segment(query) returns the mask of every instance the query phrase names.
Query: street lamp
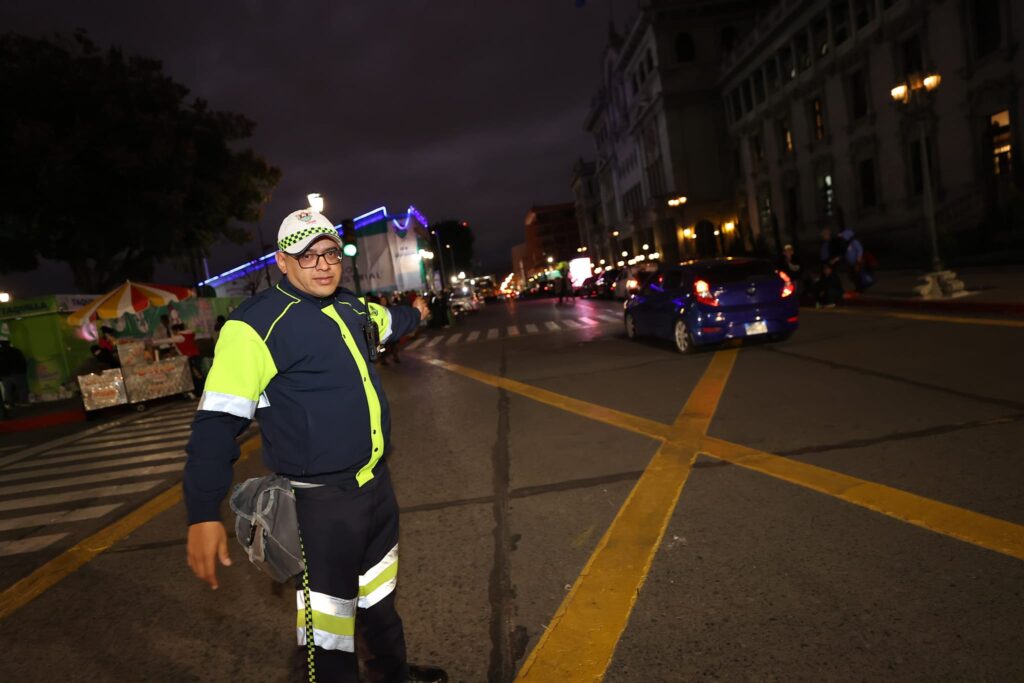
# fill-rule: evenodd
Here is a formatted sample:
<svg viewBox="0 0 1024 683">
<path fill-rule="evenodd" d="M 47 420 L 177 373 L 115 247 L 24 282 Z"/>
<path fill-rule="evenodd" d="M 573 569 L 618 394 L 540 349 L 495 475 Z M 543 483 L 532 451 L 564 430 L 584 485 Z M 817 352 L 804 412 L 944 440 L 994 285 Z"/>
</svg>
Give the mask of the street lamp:
<svg viewBox="0 0 1024 683">
<path fill-rule="evenodd" d="M 7 292 L 0 292 L 0 303 L 9 303 L 11 300 L 11 295 Z"/>
<path fill-rule="evenodd" d="M 311 193 L 306 195 L 310 208 L 317 213 L 322 213 L 324 208 L 324 199 L 320 193 Z"/>
<path fill-rule="evenodd" d="M 680 197 L 672 198 L 667 201 L 668 206 L 672 207 L 676 207 L 686 203 L 688 198 L 685 196 L 678 196 Z"/>
<path fill-rule="evenodd" d="M 553 263 L 554 259 L 552 256 L 548 256 L 546 260 L 547 263 L 549 264 Z"/>
</svg>

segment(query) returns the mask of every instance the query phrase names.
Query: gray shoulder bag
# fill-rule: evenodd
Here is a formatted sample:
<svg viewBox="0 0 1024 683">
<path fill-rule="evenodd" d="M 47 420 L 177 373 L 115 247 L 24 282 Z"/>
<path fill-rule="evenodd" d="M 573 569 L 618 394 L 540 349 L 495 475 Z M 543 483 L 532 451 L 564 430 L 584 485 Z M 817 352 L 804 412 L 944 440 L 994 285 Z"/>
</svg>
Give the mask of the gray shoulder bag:
<svg viewBox="0 0 1024 683">
<path fill-rule="evenodd" d="M 271 576 L 276 582 L 283 582 L 303 572 L 305 567 L 299 531 L 294 492 L 288 479 L 278 475 L 248 479 L 235 487 L 230 498 L 230 506 L 236 517 L 235 529 L 237 538 L 249 559 L 257 568 Z"/>
</svg>

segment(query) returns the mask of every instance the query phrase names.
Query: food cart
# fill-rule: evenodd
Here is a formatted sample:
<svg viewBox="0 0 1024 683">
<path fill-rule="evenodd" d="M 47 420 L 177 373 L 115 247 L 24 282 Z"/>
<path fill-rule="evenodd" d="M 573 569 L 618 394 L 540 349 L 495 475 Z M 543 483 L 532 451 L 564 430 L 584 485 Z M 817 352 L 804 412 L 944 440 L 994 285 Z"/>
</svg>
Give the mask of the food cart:
<svg viewBox="0 0 1024 683">
<path fill-rule="evenodd" d="M 160 359 L 158 350 L 151 347 L 145 340 L 119 340 L 117 347 L 122 367 L 77 377 L 85 410 L 90 411 L 119 405 L 130 404 L 140 411 L 145 409 L 147 400 L 176 395 L 193 395 L 194 385 L 187 356 L 172 356 Z"/>
</svg>

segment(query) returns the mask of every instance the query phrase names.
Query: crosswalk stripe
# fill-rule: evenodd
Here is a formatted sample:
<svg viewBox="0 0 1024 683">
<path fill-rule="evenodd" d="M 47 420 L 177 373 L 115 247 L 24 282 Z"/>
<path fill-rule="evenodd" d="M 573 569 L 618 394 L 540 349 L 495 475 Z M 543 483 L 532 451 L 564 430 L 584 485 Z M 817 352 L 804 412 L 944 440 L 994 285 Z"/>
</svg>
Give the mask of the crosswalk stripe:
<svg viewBox="0 0 1024 683">
<path fill-rule="evenodd" d="M 183 450 L 176 450 L 172 451 L 163 451 L 147 455 L 128 458 L 124 458 L 77 464 L 68 466 L 22 471 L 0 476 L 0 483 L 50 476 L 55 476 L 110 467 L 117 467 L 164 460 L 182 458 L 186 455 Z"/>
<path fill-rule="evenodd" d="M 0 453 L 5 453 L 9 451 L 16 450 L 22 447 L 21 445 L 12 445 L 10 446 L 6 446 L 0 447 Z"/>
<path fill-rule="evenodd" d="M 507 327 L 507 335 L 510 337 L 514 337 L 519 335 L 519 328 L 515 325 L 511 325 Z"/>
<path fill-rule="evenodd" d="M 0 520 L 0 531 L 38 527 L 80 521 L 102 517 L 122 505 L 122 503 L 115 503 L 106 505 L 52 512 Z"/>
<path fill-rule="evenodd" d="M 581 328 L 585 326 L 574 319 L 564 319 L 560 321 L 563 325 L 572 328 Z"/>
<path fill-rule="evenodd" d="M 599 325 L 599 322 L 591 318 L 587 317 L 580 317 L 579 321 L 589 326 Z"/>
<path fill-rule="evenodd" d="M 190 431 L 192 426 L 191 421 L 186 423 L 175 425 L 170 425 L 164 428 L 154 427 L 144 430 L 140 430 L 134 434 L 126 434 L 119 431 L 109 434 L 106 438 L 94 437 L 89 437 L 76 442 L 76 445 L 88 445 L 99 444 L 110 445 L 115 441 L 127 439 L 137 440 L 155 437 L 176 435 Z"/>
<path fill-rule="evenodd" d="M 33 537 L 28 538 L 15 541 L 0 542 L 0 557 L 38 551 L 67 536 L 67 533 L 59 533 Z"/>
<path fill-rule="evenodd" d="M 497 328 L 493 328 L 487 331 L 486 340 L 493 340 L 498 338 L 499 334 L 499 330 Z"/>
<path fill-rule="evenodd" d="M 412 341 L 406 348 L 406 350 L 412 350 L 423 344 L 427 339 L 422 337 Z"/>
<path fill-rule="evenodd" d="M 551 331 L 558 331 L 560 328 L 558 324 L 553 321 L 546 321 L 545 324 L 546 328 Z"/>
<path fill-rule="evenodd" d="M 449 337 L 445 343 L 448 345 L 456 344 L 461 337 L 463 333 L 455 333 Z"/>
<path fill-rule="evenodd" d="M 177 450 L 188 444 L 188 439 L 166 443 L 156 443 L 140 447 L 135 446 L 106 450 L 102 449 L 79 453 L 72 455 L 56 457 L 46 457 L 27 460 L 11 466 L 7 470 L 13 470 L 53 465 L 60 463 L 74 462 L 130 453 L 137 455 L 145 455 L 152 449 L 165 449 L 172 448 Z"/>
<path fill-rule="evenodd" d="M 471 331 L 467 337 L 466 342 L 475 342 L 480 335 L 480 331 Z"/>
<path fill-rule="evenodd" d="M 27 498 L 5 499 L 0 501 L 0 511 L 19 510 L 30 507 L 38 507 L 62 504 L 68 502 L 80 500 L 92 500 L 96 498 L 111 497 L 142 492 L 150 489 L 161 483 L 162 480 L 151 480 L 135 483 L 114 485 L 54 494 L 49 494 Z"/>
<path fill-rule="evenodd" d="M 9 496 L 34 491 L 104 482 L 119 479 L 125 479 L 172 473 L 181 473 L 184 467 L 180 462 L 167 465 L 158 465 L 128 470 L 109 472 L 70 478 L 26 483 L 0 488 L 0 499 L 4 499 Z"/>
<path fill-rule="evenodd" d="M 106 435 L 113 434 L 122 434 L 142 432 L 176 427 L 190 424 L 194 418 L 196 410 L 192 410 L 174 418 L 148 423 L 140 424 L 136 426 L 135 424 L 126 425 L 115 430 L 105 433 Z"/>
<path fill-rule="evenodd" d="M 445 337 L 440 336 L 436 336 L 427 344 L 426 348 L 431 348 L 439 344 Z"/>
<path fill-rule="evenodd" d="M 526 332 L 529 334 L 538 333 L 539 329 L 536 324 L 531 323 L 527 323 L 525 326 Z"/>
<path fill-rule="evenodd" d="M 88 451 L 103 450 L 109 447 L 130 444 L 151 444 L 155 442 L 167 441 L 184 437 L 190 435 L 191 427 L 143 438 L 141 437 L 111 440 L 104 442 L 88 442 L 84 441 L 62 447 L 48 452 L 52 454 L 75 453 Z"/>
<path fill-rule="evenodd" d="M 623 318 L 619 315 L 610 312 L 608 313 L 602 313 L 601 316 L 610 322 L 621 322 Z"/>
</svg>

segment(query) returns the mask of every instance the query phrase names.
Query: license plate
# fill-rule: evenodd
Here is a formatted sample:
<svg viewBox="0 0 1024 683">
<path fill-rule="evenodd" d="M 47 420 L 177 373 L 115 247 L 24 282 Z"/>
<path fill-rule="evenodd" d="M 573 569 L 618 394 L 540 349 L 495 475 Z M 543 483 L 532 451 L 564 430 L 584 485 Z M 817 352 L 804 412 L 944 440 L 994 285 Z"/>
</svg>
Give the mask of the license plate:
<svg viewBox="0 0 1024 683">
<path fill-rule="evenodd" d="M 756 321 L 758 322 L 746 323 L 745 326 L 745 331 L 748 336 L 752 335 L 765 334 L 768 332 L 766 321 Z"/>
</svg>

